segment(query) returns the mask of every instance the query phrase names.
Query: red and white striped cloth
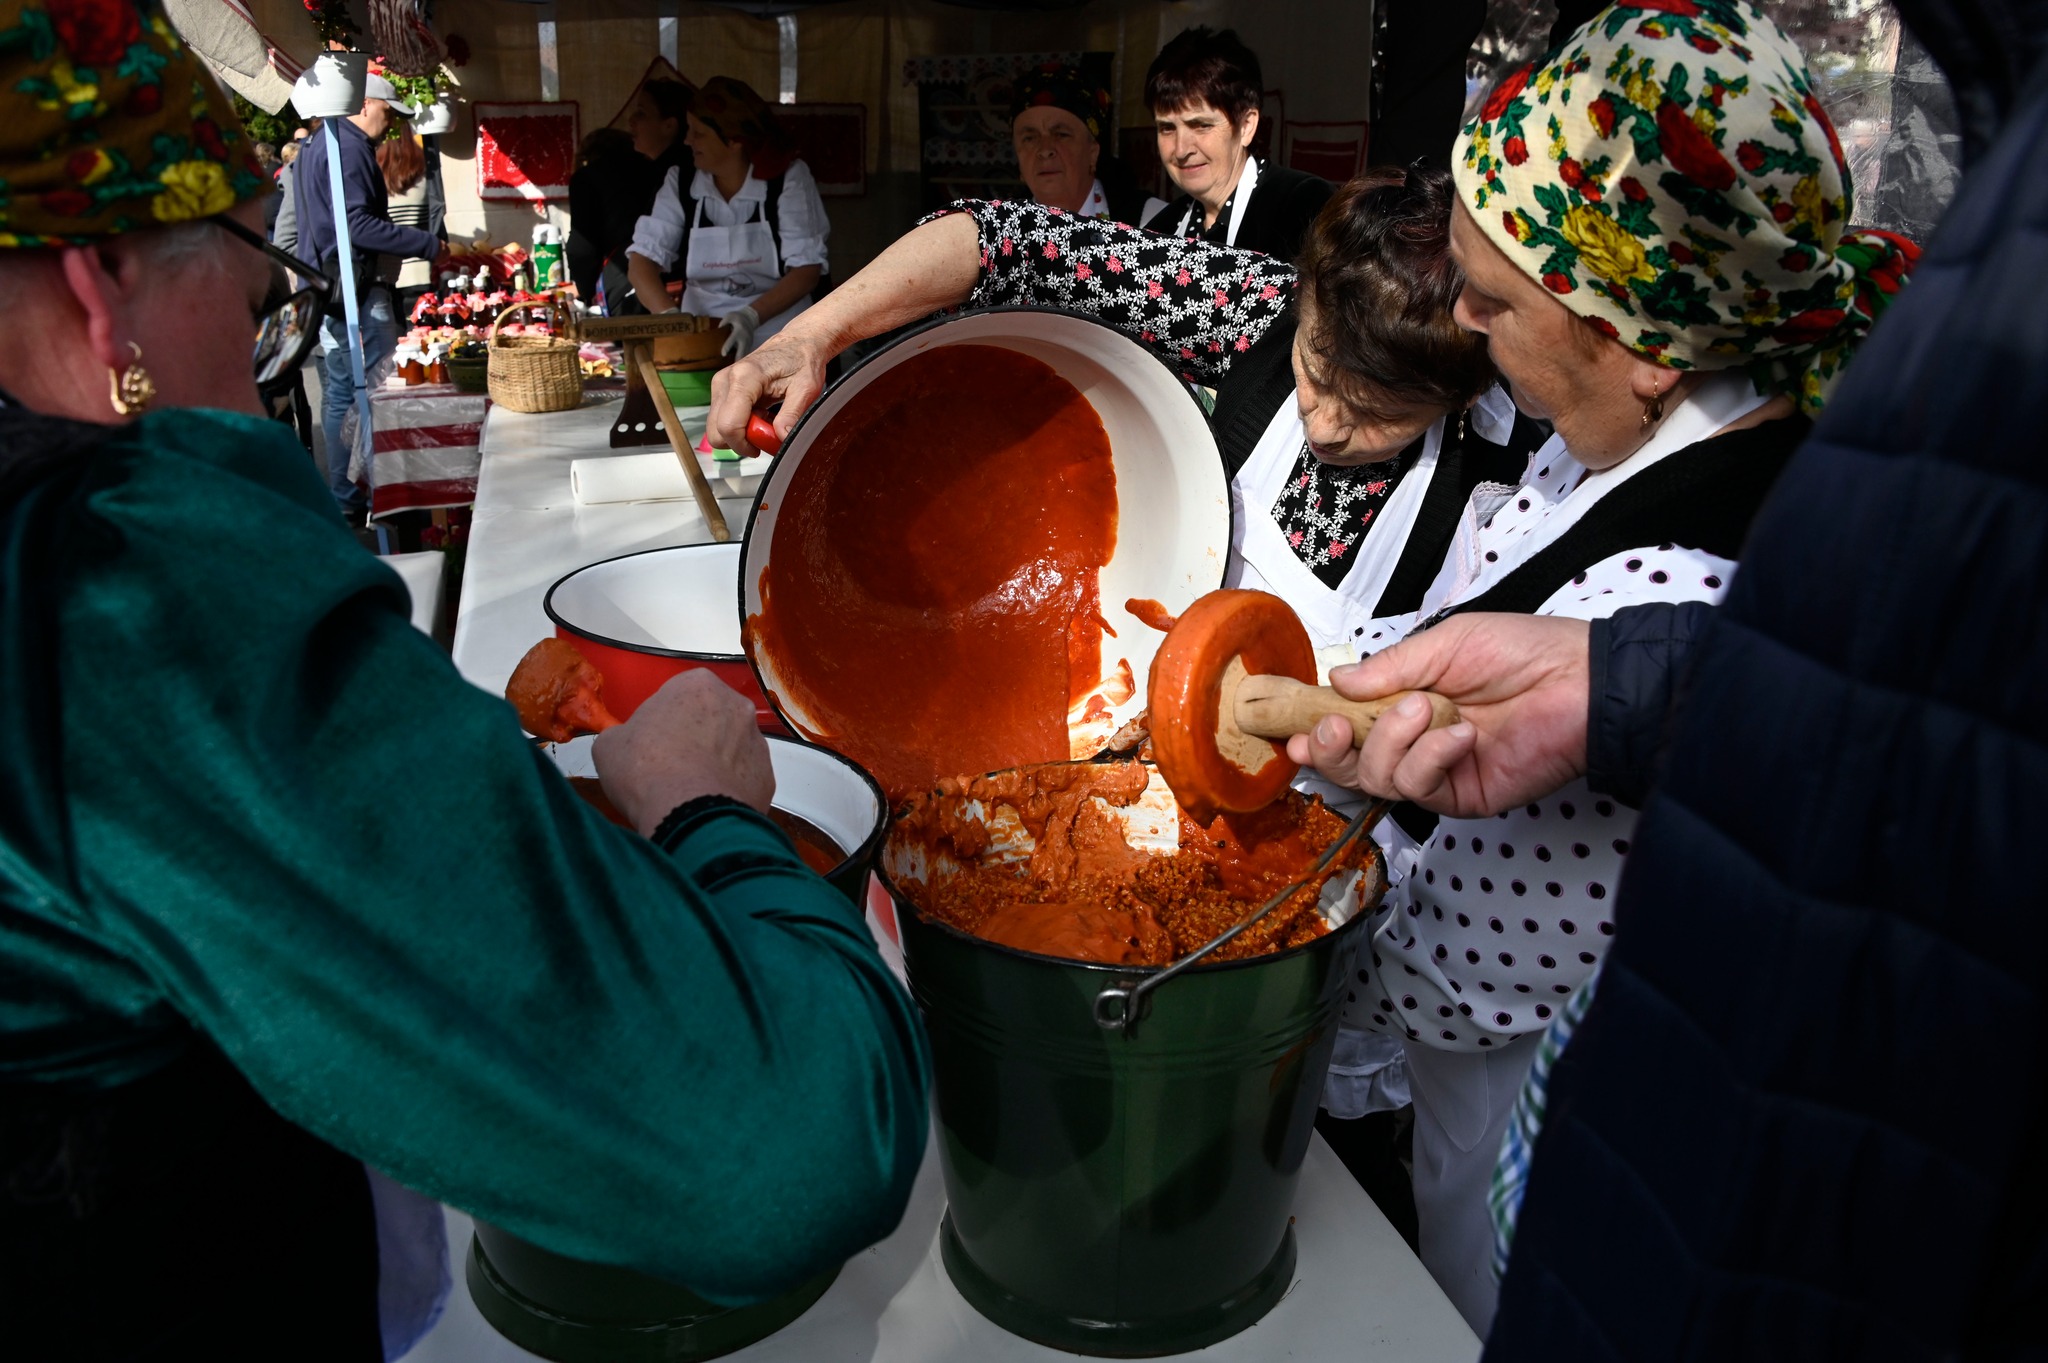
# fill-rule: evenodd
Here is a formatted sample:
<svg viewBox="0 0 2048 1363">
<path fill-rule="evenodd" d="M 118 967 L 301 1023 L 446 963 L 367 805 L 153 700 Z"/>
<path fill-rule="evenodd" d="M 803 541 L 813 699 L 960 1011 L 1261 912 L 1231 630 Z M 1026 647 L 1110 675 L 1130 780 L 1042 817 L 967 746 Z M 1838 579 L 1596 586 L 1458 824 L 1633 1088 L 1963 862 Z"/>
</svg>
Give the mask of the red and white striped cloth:
<svg viewBox="0 0 2048 1363">
<path fill-rule="evenodd" d="M 374 427 L 370 514 L 373 520 L 403 511 L 468 506 L 475 500 L 480 457 L 480 434 L 490 400 L 487 395 L 458 392 L 451 384 L 380 389 L 372 394 Z"/>
</svg>

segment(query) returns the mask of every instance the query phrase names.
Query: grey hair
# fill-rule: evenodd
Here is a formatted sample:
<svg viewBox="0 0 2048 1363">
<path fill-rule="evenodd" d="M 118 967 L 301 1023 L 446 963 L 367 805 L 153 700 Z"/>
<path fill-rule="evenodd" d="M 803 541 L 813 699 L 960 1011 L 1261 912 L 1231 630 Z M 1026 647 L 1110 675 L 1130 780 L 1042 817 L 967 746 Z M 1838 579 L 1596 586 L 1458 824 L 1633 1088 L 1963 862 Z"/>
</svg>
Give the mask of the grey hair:
<svg viewBox="0 0 2048 1363">
<path fill-rule="evenodd" d="M 204 220 L 180 223 L 145 232 L 141 242 L 152 264 L 166 268 L 175 268 L 216 261 L 224 247 L 226 234 Z"/>
</svg>

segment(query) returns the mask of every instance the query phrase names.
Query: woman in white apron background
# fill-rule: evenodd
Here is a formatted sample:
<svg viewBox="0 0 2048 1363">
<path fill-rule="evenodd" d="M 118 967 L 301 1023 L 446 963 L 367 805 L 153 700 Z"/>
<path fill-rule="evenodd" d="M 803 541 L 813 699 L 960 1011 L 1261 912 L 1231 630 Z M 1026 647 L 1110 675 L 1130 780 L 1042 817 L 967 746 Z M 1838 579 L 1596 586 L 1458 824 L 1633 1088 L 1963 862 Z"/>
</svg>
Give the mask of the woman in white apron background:
<svg viewBox="0 0 2048 1363">
<path fill-rule="evenodd" d="M 1146 230 L 1260 251 L 1292 262 L 1311 223 L 1335 189 L 1323 178 L 1276 164 L 1262 164 L 1249 150 L 1259 129 L 1264 85 L 1258 57 L 1230 30 L 1216 31 L 1199 25 L 1179 33 L 1162 48 L 1147 73 L 1144 98 L 1154 118 L 1160 161 L 1181 194 L 1143 219 Z"/>
<path fill-rule="evenodd" d="M 1740 3 L 1709 19 L 1612 9 L 1494 92 L 1459 142 L 1452 246 L 1466 279 L 1457 320 L 1488 338 L 1489 353 L 1524 411 L 1553 420 L 1557 434 L 1531 457 L 1518 486 L 1477 488 L 1420 609 L 1424 628 L 1450 612 L 1507 612 L 1599 620 L 1633 604 L 1721 599 L 1754 516 L 1809 427 L 1807 420 L 1916 253 L 1884 232 L 1852 231 L 1847 169 L 1797 48 L 1761 11 Z M 1395 884 L 1345 1003 L 1344 1033 L 1400 1038 L 1415 1109 L 1414 1181 L 1422 1259 L 1482 1338 L 1495 1312 L 1494 1229 L 1486 1200 L 1508 1120 L 1542 1035 L 1596 968 L 1615 929 L 1613 903 L 1638 814 L 1579 780 L 1495 817 L 1406 820 L 1414 840 L 1388 839 Z M 1711 123 L 1644 112 L 1645 91 L 1683 90 L 1705 61 L 1718 65 Z M 1354 785 L 1360 765 L 1342 720 L 1290 741 L 1291 753 Z M 1410 631 L 1414 615 L 1380 621 L 1366 631 L 1375 653 Z M 1400 742 L 1400 716 L 1373 748 Z M 1730 952 L 1764 949 L 1731 939 Z"/>
<path fill-rule="evenodd" d="M 629 276 L 640 304 L 653 313 L 675 311 L 720 318 L 731 328 L 725 353 L 743 356 L 805 309 L 826 268 L 829 224 L 812 174 L 767 105 L 743 81 L 715 76 L 692 95 L 684 138 L 695 157 L 696 170 L 685 193 L 681 169 L 670 169 L 650 213 L 639 220 L 629 252 Z M 671 278 L 682 281 L 681 299 L 670 301 L 666 286 Z"/>
</svg>

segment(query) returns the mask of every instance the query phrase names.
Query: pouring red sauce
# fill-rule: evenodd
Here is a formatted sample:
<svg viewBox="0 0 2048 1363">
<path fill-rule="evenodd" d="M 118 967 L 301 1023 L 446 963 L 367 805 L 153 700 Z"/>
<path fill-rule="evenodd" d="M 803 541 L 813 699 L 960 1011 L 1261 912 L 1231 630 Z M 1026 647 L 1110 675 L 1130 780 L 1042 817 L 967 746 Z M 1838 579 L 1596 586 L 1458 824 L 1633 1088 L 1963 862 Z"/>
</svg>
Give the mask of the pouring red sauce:
<svg viewBox="0 0 2048 1363">
<path fill-rule="evenodd" d="M 770 661 L 818 738 L 873 772 L 892 802 L 929 788 L 942 776 L 1068 758 L 1067 711 L 1100 680 L 1099 572 L 1115 546 L 1117 499 L 1109 442 L 1098 415 L 1082 394 L 1042 361 L 994 345 L 941 347 L 902 362 L 854 397 L 811 446 L 782 496 L 772 557 L 760 574 L 761 611 L 746 621 L 750 644 Z"/>
</svg>

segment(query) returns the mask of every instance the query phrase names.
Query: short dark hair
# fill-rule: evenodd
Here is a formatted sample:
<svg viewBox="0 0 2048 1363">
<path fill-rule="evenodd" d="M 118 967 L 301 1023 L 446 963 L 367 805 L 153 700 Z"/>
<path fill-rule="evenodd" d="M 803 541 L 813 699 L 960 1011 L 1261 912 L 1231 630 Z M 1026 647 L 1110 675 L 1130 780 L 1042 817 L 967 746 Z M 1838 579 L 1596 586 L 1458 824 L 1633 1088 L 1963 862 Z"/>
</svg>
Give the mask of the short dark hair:
<svg viewBox="0 0 2048 1363">
<path fill-rule="evenodd" d="M 1259 59 L 1232 29 L 1218 31 L 1200 26 L 1185 30 L 1167 42 L 1149 67 L 1143 92 L 1147 106 L 1156 116 L 1203 103 L 1224 113 L 1236 128 L 1249 112 L 1260 107 L 1264 86 Z"/>
<path fill-rule="evenodd" d="M 1355 409 L 1375 414 L 1388 398 L 1460 411 L 1496 380 L 1484 336 L 1461 329 L 1451 312 L 1465 281 L 1449 249 L 1449 223 L 1455 192 L 1450 172 L 1418 162 L 1410 168 L 1371 167 L 1338 189 L 1309 228 L 1299 260 L 1300 296 L 1312 306 L 1302 341 L 1324 364 L 1328 381 Z"/>
</svg>

